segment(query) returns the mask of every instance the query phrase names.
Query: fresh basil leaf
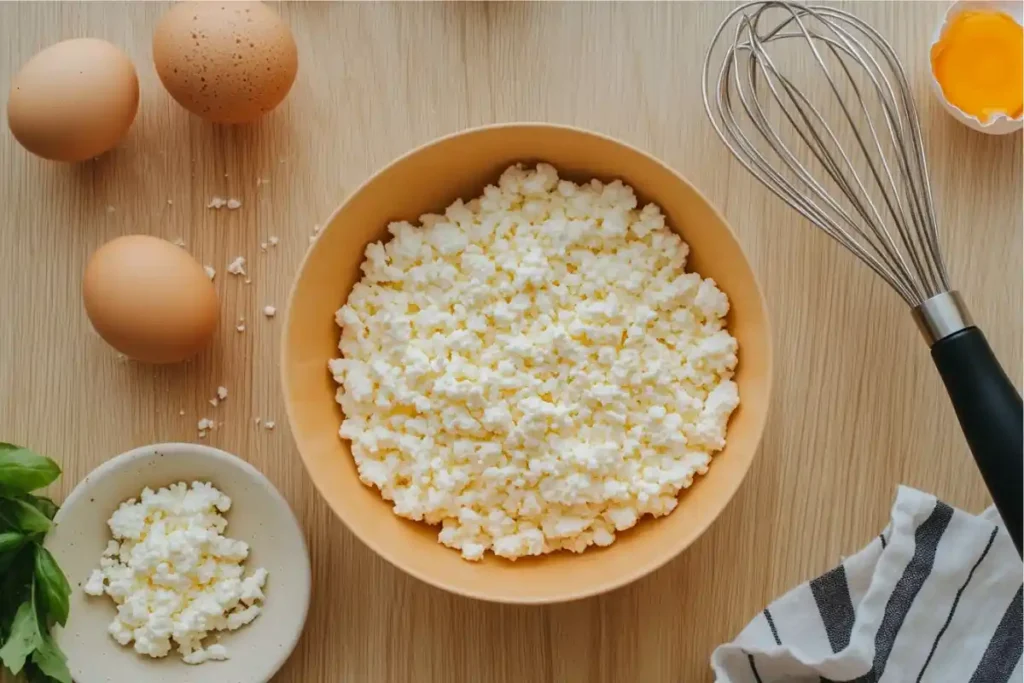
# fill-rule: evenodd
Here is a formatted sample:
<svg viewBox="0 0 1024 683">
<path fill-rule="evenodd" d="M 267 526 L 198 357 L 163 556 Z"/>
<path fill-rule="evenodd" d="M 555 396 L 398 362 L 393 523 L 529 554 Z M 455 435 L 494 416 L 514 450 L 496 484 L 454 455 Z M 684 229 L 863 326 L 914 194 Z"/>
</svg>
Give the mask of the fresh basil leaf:
<svg viewBox="0 0 1024 683">
<path fill-rule="evenodd" d="M 0 575 L 4 574 L 17 557 L 18 552 L 27 540 L 27 537 L 19 532 L 5 532 L 0 534 Z"/>
<path fill-rule="evenodd" d="M 0 533 L 0 554 L 8 553 L 9 552 L 13 554 L 16 550 L 20 548 L 26 537 L 22 534 L 18 532 L 6 532 L 4 533 Z"/>
<path fill-rule="evenodd" d="M 32 599 L 30 591 L 34 573 L 34 547 L 26 544 L 17 552 L 7 571 L 0 575 L 0 636 L 6 636 L 10 631 L 17 611 L 21 604 Z M 0 643 L 6 642 L 6 637 L 0 637 Z"/>
<path fill-rule="evenodd" d="M 30 504 L 52 521 L 60 507 L 54 501 L 47 497 L 28 494 L 18 497 L 22 500 Z"/>
<path fill-rule="evenodd" d="M 35 548 L 35 595 L 37 603 L 36 608 L 37 613 L 46 617 L 42 620 L 43 626 L 48 626 L 55 622 L 63 626 L 67 621 L 69 610 L 69 598 L 71 589 L 65 576 L 50 552 L 40 545 Z"/>
<path fill-rule="evenodd" d="M 46 533 L 52 524 L 47 517 L 33 506 L 19 499 L 7 498 L 9 499 L 0 499 L 0 519 L 6 520 L 9 525 L 26 533 Z"/>
<path fill-rule="evenodd" d="M 22 672 L 22 675 L 28 683 L 53 683 L 53 679 L 41 671 L 39 667 L 30 661 L 27 661 Z"/>
<path fill-rule="evenodd" d="M 58 683 L 58 679 L 49 676 L 40 670 L 38 666 L 29 661 L 23 670 L 22 675 L 28 683 Z"/>
<path fill-rule="evenodd" d="M 38 680 L 52 680 L 61 683 L 72 683 L 71 675 L 66 662 L 66 657 L 53 640 L 49 634 L 42 634 L 40 643 L 31 656 L 31 662 L 49 679 L 43 678 Z"/>
<path fill-rule="evenodd" d="M 37 617 L 34 607 L 33 601 L 30 599 L 20 604 L 12 625 L 10 636 L 0 650 L 0 660 L 15 675 L 21 672 L 27 658 L 41 644 L 42 640 Z"/>
<path fill-rule="evenodd" d="M 25 494 L 44 487 L 55 481 L 60 474 L 60 468 L 53 460 L 36 454 L 27 449 L 4 443 L 0 443 L 0 493 L 7 495 Z"/>
</svg>

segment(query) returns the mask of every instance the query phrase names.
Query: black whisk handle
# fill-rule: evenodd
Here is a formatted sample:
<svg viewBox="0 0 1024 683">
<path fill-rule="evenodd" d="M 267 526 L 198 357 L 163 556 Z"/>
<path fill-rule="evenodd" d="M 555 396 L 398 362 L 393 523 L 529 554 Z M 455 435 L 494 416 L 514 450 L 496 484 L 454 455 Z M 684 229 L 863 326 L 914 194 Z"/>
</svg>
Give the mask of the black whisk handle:
<svg viewBox="0 0 1024 683">
<path fill-rule="evenodd" d="M 932 344 L 931 354 L 945 385 L 973 456 L 1008 531 L 1019 553 L 1022 549 L 1022 518 L 1024 511 L 1024 413 L 1021 397 L 999 363 L 983 334 L 977 327 L 971 326 L 954 333 Z"/>
</svg>

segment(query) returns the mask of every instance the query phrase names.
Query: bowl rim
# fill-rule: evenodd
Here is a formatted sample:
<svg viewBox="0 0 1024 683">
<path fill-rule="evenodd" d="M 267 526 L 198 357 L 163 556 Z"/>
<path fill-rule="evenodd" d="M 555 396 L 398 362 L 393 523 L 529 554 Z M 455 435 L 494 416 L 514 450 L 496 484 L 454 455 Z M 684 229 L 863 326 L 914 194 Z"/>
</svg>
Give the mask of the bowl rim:
<svg viewBox="0 0 1024 683">
<path fill-rule="evenodd" d="M 251 464 L 239 457 L 215 447 L 188 442 L 164 442 L 137 447 L 109 459 L 91 471 L 78 482 L 61 504 L 52 523 L 58 524 L 67 510 L 71 510 L 76 503 L 87 495 L 90 484 L 111 475 L 132 461 L 141 460 L 158 456 L 160 451 L 189 450 L 204 458 L 220 462 L 240 470 L 257 482 L 269 497 L 282 505 L 289 515 L 288 519 L 295 528 L 296 535 L 303 551 L 299 560 L 304 564 L 300 569 L 305 576 L 307 589 L 303 594 L 300 628 L 286 639 L 278 657 L 268 669 L 258 680 L 264 682 L 271 680 L 280 670 L 294 651 L 305 629 L 311 600 L 312 586 L 312 573 L 308 547 L 304 532 L 289 503 L 266 476 Z"/>
<path fill-rule="evenodd" d="M 579 600 L 614 591 L 656 571 L 678 556 L 700 538 L 721 515 L 740 489 L 762 444 L 770 408 L 774 377 L 774 354 L 772 329 L 768 307 L 761 284 L 747 254 L 732 228 L 719 209 L 695 186 L 681 174 L 659 158 L 618 138 L 578 126 L 538 121 L 520 121 L 495 123 L 465 128 L 433 138 L 412 148 L 374 171 L 342 200 L 322 225 L 322 230 L 304 254 L 292 280 L 287 299 L 278 359 L 282 393 L 293 442 L 306 472 L 324 503 L 352 534 L 371 550 L 394 567 L 426 584 L 452 594 L 493 603 L 531 605 L 558 604 Z M 389 170 L 425 150 L 456 138 L 493 130 L 546 128 L 594 137 L 626 148 L 665 170 L 690 189 L 717 219 L 737 246 L 743 264 L 752 277 L 759 306 L 764 316 L 765 386 L 766 408 L 756 425 L 757 435 L 754 451 L 719 509 L 698 530 L 689 544 L 669 551 L 603 582 L 598 582 L 559 597 L 516 597 L 496 596 L 443 581 L 406 565 L 395 557 L 377 538 L 359 533 L 349 524 L 346 513 L 338 510 L 330 503 L 321 483 L 311 474 L 308 460 L 295 438 L 293 406 L 288 397 L 288 388 L 291 384 L 288 358 L 291 345 L 291 317 L 299 283 L 324 231 L 328 230 L 338 216 L 352 200 Z"/>
</svg>

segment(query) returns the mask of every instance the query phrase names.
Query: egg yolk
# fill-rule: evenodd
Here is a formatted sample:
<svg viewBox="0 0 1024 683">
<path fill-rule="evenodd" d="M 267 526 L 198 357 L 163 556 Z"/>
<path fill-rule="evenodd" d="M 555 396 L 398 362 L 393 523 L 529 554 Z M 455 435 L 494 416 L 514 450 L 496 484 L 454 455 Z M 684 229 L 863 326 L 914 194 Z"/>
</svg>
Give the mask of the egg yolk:
<svg viewBox="0 0 1024 683">
<path fill-rule="evenodd" d="M 962 12 L 952 20 L 939 42 L 934 45 L 931 52 L 932 71 L 948 101 L 967 114 L 974 116 L 984 122 L 999 112 L 1013 119 L 1021 116 L 1024 105 L 1024 28 L 1006 13 L 987 11 Z"/>
</svg>

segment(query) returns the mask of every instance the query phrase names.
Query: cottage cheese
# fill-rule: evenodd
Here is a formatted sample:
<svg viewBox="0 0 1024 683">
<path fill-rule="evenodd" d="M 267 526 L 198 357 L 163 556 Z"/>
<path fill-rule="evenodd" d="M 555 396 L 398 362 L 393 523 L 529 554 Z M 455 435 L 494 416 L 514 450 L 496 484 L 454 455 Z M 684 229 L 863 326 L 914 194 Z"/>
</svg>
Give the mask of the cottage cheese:
<svg viewBox="0 0 1024 683">
<path fill-rule="evenodd" d="M 441 525 L 438 541 L 477 561 L 488 551 L 510 559 L 564 549 L 579 552 L 592 545 L 606 546 L 645 515 L 664 516 L 677 506 L 677 494 L 708 468 L 713 453 L 724 447 L 727 421 L 740 400 L 732 375 L 737 362 L 737 343 L 724 326 L 730 303 L 712 280 L 684 271 L 689 248 L 667 225 L 658 206 L 639 207 L 632 189 L 620 182 L 576 184 L 558 178 L 555 169 L 542 163 L 534 169 L 512 166 L 477 200 L 453 203 L 443 215 L 424 215 L 420 227 L 399 221 L 388 226 L 393 239 L 367 246 L 362 277 L 337 315 L 342 358 L 329 361 L 345 416 L 339 434 L 349 441 L 362 483 L 378 488 L 399 516 Z"/>
<path fill-rule="evenodd" d="M 93 571 L 84 585 L 84 592 L 94 596 L 109 595 L 118 606 L 117 614 L 107 630 L 120 645 L 134 645 L 135 652 L 152 657 L 165 657 L 174 645 L 188 665 L 228 658 L 227 648 L 220 644 L 203 645 L 203 641 L 211 632 L 237 629 L 253 621 L 261 612 L 268 572 L 261 568 L 244 577 L 242 565 L 250 552 L 247 543 L 222 536 L 228 523 L 223 515 L 230 508 L 231 500 L 210 484 L 195 482 L 190 487 L 181 482 L 155 492 L 146 487 L 139 498 L 125 501 L 107 522 L 113 536 L 100 561 L 100 568 Z"/>
<path fill-rule="evenodd" d="M 247 274 L 244 269 L 246 261 L 244 257 L 238 256 L 228 265 L 227 269 L 230 274 L 243 276 Z"/>
</svg>

